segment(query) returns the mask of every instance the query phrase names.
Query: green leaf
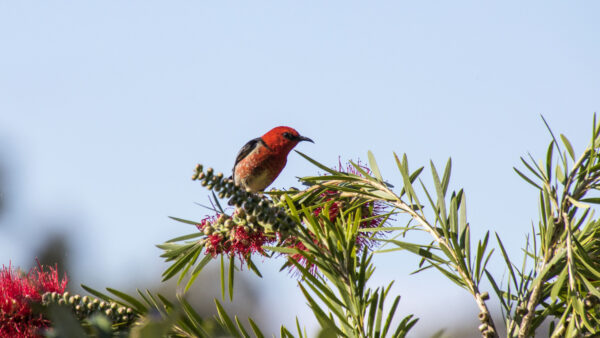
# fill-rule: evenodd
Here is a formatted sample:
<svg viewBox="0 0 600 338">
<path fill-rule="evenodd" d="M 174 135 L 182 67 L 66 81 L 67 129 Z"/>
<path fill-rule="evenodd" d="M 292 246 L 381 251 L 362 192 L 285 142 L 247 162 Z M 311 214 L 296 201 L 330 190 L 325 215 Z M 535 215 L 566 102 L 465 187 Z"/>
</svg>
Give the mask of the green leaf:
<svg viewBox="0 0 600 338">
<path fill-rule="evenodd" d="M 381 337 L 386 337 L 388 332 L 394 315 L 400 300 L 400 296 L 397 296 L 394 301 L 388 313 L 388 315 L 384 326 L 381 335 Z"/>
<path fill-rule="evenodd" d="M 553 284 L 550 295 L 552 300 L 555 301 L 561 290 L 565 282 L 566 278 L 568 275 L 568 269 L 565 267 L 561 273 L 559 275 L 557 279 Z"/>
<path fill-rule="evenodd" d="M 374 175 L 378 180 L 383 181 L 383 179 L 378 166 L 376 162 L 375 158 L 372 152 L 369 149 L 368 153 L 368 157 L 370 169 L 371 169 Z"/>
<path fill-rule="evenodd" d="M 565 135 L 561 134 L 560 135 L 560 136 L 569 154 L 573 160 L 575 160 L 575 156 L 572 145 Z"/>
<path fill-rule="evenodd" d="M 243 336 L 245 338 L 250 338 L 250 336 L 247 332 L 243 326 L 240 322 L 237 316 L 234 316 L 235 321 L 240 332 Z"/>
<path fill-rule="evenodd" d="M 187 220 L 180 218 L 171 216 L 167 216 L 170 218 L 176 221 L 192 225 L 196 226 L 197 225 L 201 223 L 199 222 L 198 222 Z M 170 240 L 169 242 L 173 241 L 174 240 Z"/>
<path fill-rule="evenodd" d="M 535 183 L 525 175 L 518 170 L 517 168 L 513 167 L 514 171 L 523 179 L 527 182 L 534 186 L 535 187 L 541 190 L 543 189 L 538 185 Z"/>
<path fill-rule="evenodd" d="M 235 257 L 233 256 L 230 257 L 229 270 L 229 274 L 228 278 L 229 284 L 229 291 L 230 301 L 233 301 L 234 280 L 234 272 L 235 266 L 234 261 Z"/>
<path fill-rule="evenodd" d="M 264 336 L 260 329 L 259 328 L 254 321 L 250 318 L 248 318 L 248 320 L 252 329 L 254 333 L 257 338 L 264 338 Z"/>
<path fill-rule="evenodd" d="M 588 198 L 580 199 L 580 202 L 584 202 L 596 204 L 600 204 L 600 198 L 596 197 L 590 197 L 592 198 Z"/>
<path fill-rule="evenodd" d="M 590 207 L 589 205 L 576 200 L 569 195 L 567 195 L 567 199 L 575 206 L 582 209 L 586 209 Z"/>
<path fill-rule="evenodd" d="M 241 338 L 241 336 L 234 324 L 232 320 L 226 312 L 218 300 L 215 297 L 214 301 L 216 305 L 219 317 L 223 323 L 229 331 L 229 333 L 235 336 L 235 337 L 239 337 Z"/>
<path fill-rule="evenodd" d="M 297 150 L 294 151 L 316 166 L 330 174 L 335 175 L 335 174 L 339 174 L 339 172 L 335 171 L 320 163 L 301 152 Z"/>
<path fill-rule="evenodd" d="M 143 304 L 133 297 L 129 295 L 115 289 L 109 288 L 107 286 L 106 290 L 120 298 L 124 300 L 140 313 L 144 312 L 146 308 Z"/>
<path fill-rule="evenodd" d="M 202 270 L 209 262 L 213 260 L 213 257 L 210 255 L 205 255 L 201 261 L 198 264 L 193 271 L 190 278 L 187 283 L 185 287 L 184 292 L 187 292 L 194 282 L 195 280 Z"/>
</svg>

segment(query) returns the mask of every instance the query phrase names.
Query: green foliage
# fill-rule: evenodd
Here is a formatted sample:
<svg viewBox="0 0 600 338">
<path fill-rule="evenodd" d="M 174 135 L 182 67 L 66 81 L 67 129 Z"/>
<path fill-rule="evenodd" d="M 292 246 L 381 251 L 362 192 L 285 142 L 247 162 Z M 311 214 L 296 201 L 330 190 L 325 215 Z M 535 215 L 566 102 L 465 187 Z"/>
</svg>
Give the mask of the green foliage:
<svg viewBox="0 0 600 338">
<path fill-rule="evenodd" d="M 251 255 L 286 257 L 286 261 L 281 268 L 291 270 L 308 305 L 321 327 L 318 337 L 404 337 L 418 321 L 413 315 L 394 319 L 401 300 L 392 290 L 393 281 L 386 285 L 373 288 L 369 281 L 375 273 L 374 254 L 416 254 L 417 273 L 427 269 L 436 271 L 470 294 L 479 310 L 479 329 L 483 337 L 498 337 L 498 328 L 486 303 L 491 296 L 483 288 L 491 288 L 499 300 L 508 337 L 530 337 L 542 325 L 549 322 L 551 337 L 597 336 L 600 332 L 600 221 L 595 217 L 592 206 L 600 203 L 600 197 L 591 194 L 600 187 L 600 129 L 594 116 L 590 144 L 578 158 L 568 138 L 562 134 L 557 139 L 550 130 L 551 140 L 543 161 L 535 161 L 531 155 L 521 161 L 525 167 L 514 171 L 539 192 L 540 219 L 527 237 L 520 264 L 515 264 L 499 235 L 486 232 L 481 239 L 472 239 L 467 215 L 466 194 L 462 189 L 450 192 L 451 160 L 441 169 L 430 162 L 427 170 L 423 166 L 411 171 L 406 155 L 393 155 L 402 180 L 398 190 L 386 181 L 372 153 L 368 152 L 369 168 L 353 162 L 348 170 L 334 170 L 299 152 L 307 160 L 323 171 L 323 175 L 303 177 L 304 190 L 273 191 L 257 195 L 239 189 L 230 180 L 199 165 L 192 177 L 213 192 L 216 214 L 195 222 L 173 217 L 177 221 L 196 226 L 193 233 L 172 239 L 158 246 L 163 252 L 162 256 L 171 265 L 163 272 L 163 281 L 177 277 L 186 292 L 210 260 L 220 258 L 222 299 L 233 300 L 235 275 L 242 264 L 261 277 Z M 174 305 L 159 294 L 138 291 L 136 297 L 108 288 L 109 295 L 85 287 L 94 297 L 133 309 L 135 325 L 111 323 L 112 333 L 125 332 L 133 337 L 214 337 L 218 336 L 261 337 L 266 336 L 251 318 L 243 325 L 238 317 L 229 315 L 218 300 L 214 300 L 218 316 L 202 319 L 181 294 Z M 496 277 L 487 267 L 495 251 L 506 265 L 506 280 Z M 307 337 L 306 332 L 297 320 L 293 330 L 281 326 L 280 337 Z M 96 335 L 107 331 L 99 316 L 93 318 L 86 327 L 105 328 Z M 232 213 L 220 206 L 216 193 L 235 207 Z M 410 239 L 414 232 L 426 233 L 429 239 L 424 242 Z M 432 186 L 428 187 L 422 178 L 425 171 L 430 172 Z M 393 218 L 405 226 L 388 226 Z"/>
</svg>

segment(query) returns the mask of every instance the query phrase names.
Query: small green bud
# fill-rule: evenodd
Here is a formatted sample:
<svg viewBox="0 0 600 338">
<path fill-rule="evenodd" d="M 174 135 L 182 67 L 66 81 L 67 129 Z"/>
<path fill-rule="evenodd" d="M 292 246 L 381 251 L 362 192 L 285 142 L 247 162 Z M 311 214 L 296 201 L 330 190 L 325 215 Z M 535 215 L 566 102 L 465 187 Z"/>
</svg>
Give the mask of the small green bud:
<svg viewBox="0 0 600 338">
<path fill-rule="evenodd" d="M 489 300 L 489 294 L 488 292 L 484 292 L 480 294 L 481 299 L 485 301 L 488 300 Z"/>
<path fill-rule="evenodd" d="M 207 235 L 211 235 L 214 231 L 213 227 L 207 226 L 203 229 L 204 234 Z"/>
</svg>

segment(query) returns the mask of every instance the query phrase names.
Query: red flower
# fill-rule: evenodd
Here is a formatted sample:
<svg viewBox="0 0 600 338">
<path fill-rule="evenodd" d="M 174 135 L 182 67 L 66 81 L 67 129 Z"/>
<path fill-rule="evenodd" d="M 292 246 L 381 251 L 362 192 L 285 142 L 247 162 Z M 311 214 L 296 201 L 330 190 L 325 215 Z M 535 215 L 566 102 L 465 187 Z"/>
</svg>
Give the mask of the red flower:
<svg viewBox="0 0 600 338">
<path fill-rule="evenodd" d="M 360 228 L 374 228 L 384 225 L 380 223 L 385 219 L 383 215 L 386 211 L 386 206 L 378 201 L 371 201 L 363 204 L 361 208 L 361 214 L 364 220 L 359 225 Z M 335 219 L 340 216 L 340 212 L 344 209 L 344 204 L 346 203 L 337 191 L 329 190 L 321 194 L 321 201 L 327 202 L 331 201 L 329 208 L 329 220 L 335 223 Z M 356 237 L 356 244 L 358 249 L 371 248 L 376 242 L 374 238 L 378 236 L 379 233 L 359 232 Z M 306 258 L 300 254 L 292 254 L 288 256 L 309 270 L 313 275 L 317 270 L 316 266 L 309 264 Z M 337 171 L 363 176 L 353 165 L 349 163 L 344 167 L 340 160 Z M 307 251 L 306 245 L 294 238 L 286 240 L 287 247 Z M 370 174 L 370 169 L 358 161 L 357 165 L 366 173 Z M 316 217 L 323 211 L 323 207 L 318 207 L 314 209 L 313 213 Z M 291 265 L 290 270 L 295 268 Z M 315 244 L 319 245 L 315 239 Z"/>
<path fill-rule="evenodd" d="M 40 337 L 40 330 L 49 326 L 50 322 L 40 314 L 34 314 L 30 306 L 30 302 L 37 302 L 41 301 L 42 295 L 47 292 L 51 292 L 64 293 L 67 284 L 67 280 L 66 276 L 60 281 L 56 267 L 48 267 L 49 271 L 45 271 L 38 261 L 38 266 L 31 269 L 26 276 L 13 269 L 11 265 L 7 267 L 3 265 L 0 271 L 0 337 Z"/>
<path fill-rule="evenodd" d="M 264 234 L 263 229 L 258 226 L 251 227 L 247 225 L 241 225 L 235 224 L 227 215 L 221 215 L 217 216 L 209 216 L 202 220 L 197 226 L 198 229 L 206 234 L 205 250 L 206 254 L 210 254 L 214 257 L 220 254 L 226 254 L 230 256 L 236 255 L 242 260 L 248 259 L 252 253 L 256 253 L 265 254 L 262 246 L 273 241 L 274 239 Z"/>
</svg>

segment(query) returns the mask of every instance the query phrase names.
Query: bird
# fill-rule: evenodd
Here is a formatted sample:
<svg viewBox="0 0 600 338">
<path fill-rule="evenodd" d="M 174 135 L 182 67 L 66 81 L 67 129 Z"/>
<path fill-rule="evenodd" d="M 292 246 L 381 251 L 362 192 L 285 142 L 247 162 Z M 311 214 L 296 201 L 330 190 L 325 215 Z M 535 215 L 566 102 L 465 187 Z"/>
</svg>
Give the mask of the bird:
<svg viewBox="0 0 600 338">
<path fill-rule="evenodd" d="M 300 142 L 303 141 L 314 143 L 312 139 L 300 135 L 295 129 L 285 126 L 279 126 L 272 129 L 260 137 L 255 138 L 246 143 L 241 149 L 237 155 L 233 169 L 232 178 L 235 184 L 254 193 L 262 191 L 266 188 L 275 180 L 286 165 L 288 153 Z"/>
</svg>

